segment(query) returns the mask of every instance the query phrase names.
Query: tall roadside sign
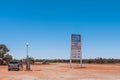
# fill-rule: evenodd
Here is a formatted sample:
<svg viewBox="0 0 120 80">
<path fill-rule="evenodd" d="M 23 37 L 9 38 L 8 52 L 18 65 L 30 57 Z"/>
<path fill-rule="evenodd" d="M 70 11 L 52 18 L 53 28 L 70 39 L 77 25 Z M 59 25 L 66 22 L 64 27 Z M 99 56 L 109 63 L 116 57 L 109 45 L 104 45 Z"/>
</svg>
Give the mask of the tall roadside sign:
<svg viewBox="0 0 120 80">
<path fill-rule="evenodd" d="M 82 47 L 81 43 L 82 45 L 81 36 L 80 34 L 71 34 L 71 46 L 70 59 L 70 67 L 72 67 L 72 60 L 74 59 L 78 59 L 79 60 L 80 58 L 80 67 L 82 67 L 82 48 L 80 47 Z"/>
</svg>

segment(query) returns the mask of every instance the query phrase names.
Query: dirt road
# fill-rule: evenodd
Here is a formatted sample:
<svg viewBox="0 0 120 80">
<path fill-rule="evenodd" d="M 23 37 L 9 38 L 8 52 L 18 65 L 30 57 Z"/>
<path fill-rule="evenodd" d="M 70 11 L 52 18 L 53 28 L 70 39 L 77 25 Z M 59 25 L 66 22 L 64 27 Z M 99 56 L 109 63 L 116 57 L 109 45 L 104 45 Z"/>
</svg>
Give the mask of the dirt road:
<svg viewBox="0 0 120 80">
<path fill-rule="evenodd" d="M 73 67 L 71 68 L 70 69 L 69 64 L 58 63 L 58 64 L 41 65 L 31 65 L 31 71 L 24 71 L 26 70 L 20 71 L 9 71 L 7 70 L 7 66 L 0 66 L 0 80 L 120 80 L 120 64 L 103 64 L 105 65 L 101 64 L 102 65 L 94 64 L 83 64 L 83 68 L 81 69 L 80 69 L 78 64 L 73 64 Z M 24 67 L 25 69 L 25 66 Z"/>
</svg>

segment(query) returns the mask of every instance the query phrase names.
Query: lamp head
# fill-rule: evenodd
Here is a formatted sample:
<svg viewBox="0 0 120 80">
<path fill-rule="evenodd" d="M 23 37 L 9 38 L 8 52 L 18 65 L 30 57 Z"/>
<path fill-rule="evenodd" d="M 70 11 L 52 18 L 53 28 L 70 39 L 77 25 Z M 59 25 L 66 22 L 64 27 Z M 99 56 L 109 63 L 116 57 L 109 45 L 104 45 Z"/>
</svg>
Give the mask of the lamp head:
<svg viewBox="0 0 120 80">
<path fill-rule="evenodd" d="M 27 41 L 26 45 L 29 46 L 29 43 Z"/>
</svg>

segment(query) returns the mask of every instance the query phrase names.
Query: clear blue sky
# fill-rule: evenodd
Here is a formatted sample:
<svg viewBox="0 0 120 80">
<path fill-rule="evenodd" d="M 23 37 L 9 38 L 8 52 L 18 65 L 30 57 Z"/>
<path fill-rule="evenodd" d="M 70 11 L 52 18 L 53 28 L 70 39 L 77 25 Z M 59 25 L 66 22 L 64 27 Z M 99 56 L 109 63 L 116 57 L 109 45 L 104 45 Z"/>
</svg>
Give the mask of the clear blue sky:
<svg viewBox="0 0 120 80">
<path fill-rule="evenodd" d="M 120 58 L 120 1 L 118 0 L 1 0 L 0 3 L 0 44 L 6 44 L 10 50 L 9 54 L 13 55 L 14 58 L 20 58 L 18 59 L 25 58 L 26 56 L 26 47 L 24 43 L 29 42 L 30 45 L 29 50 L 29 55 L 35 58 L 44 59 L 69 59 L 70 55 L 70 34 L 72 33 L 77 34 L 81 34 L 82 36 L 82 42 L 83 58 L 95 58 L 99 57 L 108 58 Z"/>
</svg>

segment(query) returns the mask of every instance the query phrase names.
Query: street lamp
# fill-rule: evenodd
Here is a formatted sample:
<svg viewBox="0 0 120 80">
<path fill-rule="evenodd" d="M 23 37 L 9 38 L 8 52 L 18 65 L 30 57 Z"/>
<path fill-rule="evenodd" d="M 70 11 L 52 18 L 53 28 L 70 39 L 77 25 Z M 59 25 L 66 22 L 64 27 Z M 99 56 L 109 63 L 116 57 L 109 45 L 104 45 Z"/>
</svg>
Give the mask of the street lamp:
<svg viewBox="0 0 120 80">
<path fill-rule="evenodd" d="M 26 54 L 27 52 L 26 59 L 26 70 L 30 70 L 30 62 L 28 54 L 28 51 L 29 43 L 26 43 Z"/>
</svg>

